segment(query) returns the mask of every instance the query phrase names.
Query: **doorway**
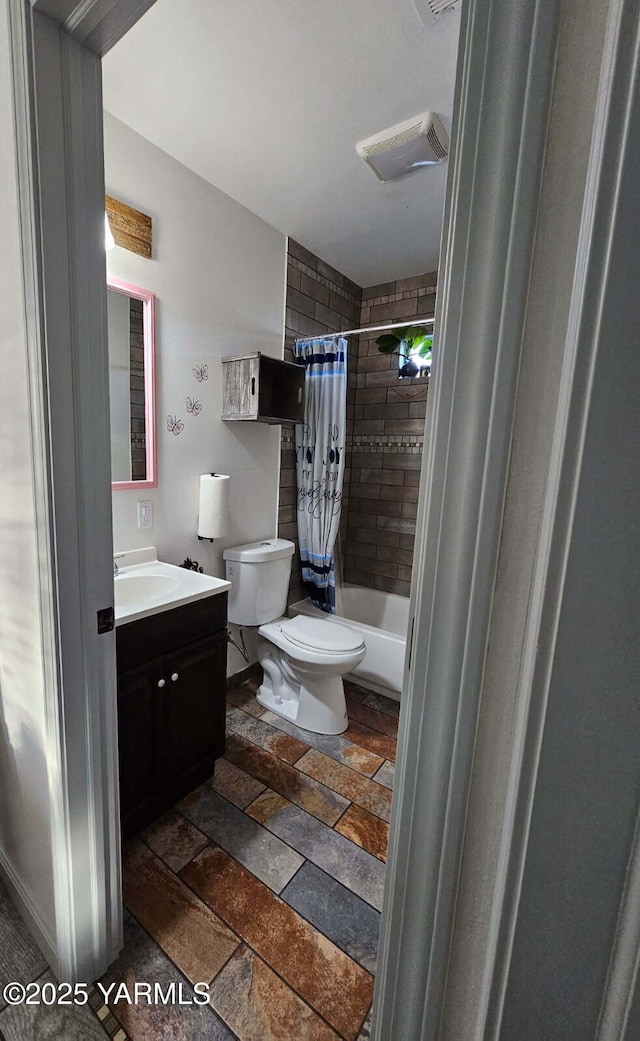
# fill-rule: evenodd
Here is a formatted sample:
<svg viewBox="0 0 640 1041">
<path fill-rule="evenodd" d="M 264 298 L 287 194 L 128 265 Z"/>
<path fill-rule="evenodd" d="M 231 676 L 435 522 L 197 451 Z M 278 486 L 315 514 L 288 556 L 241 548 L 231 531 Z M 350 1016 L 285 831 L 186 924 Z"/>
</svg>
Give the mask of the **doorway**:
<svg viewBox="0 0 640 1041">
<path fill-rule="evenodd" d="M 428 414 L 429 452 L 419 524 L 421 549 L 414 585 L 407 704 L 401 739 L 400 795 L 391 831 L 392 880 L 387 902 L 376 1036 L 434 1037 L 440 1018 L 466 818 L 473 747 L 493 597 L 519 371 L 519 337 L 526 309 L 548 114 L 558 40 L 560 4 L 541 4 L 531 22 L 510 24 L 508 33 L 488 4 L 470 4 L 465 17 L 458 92 L 461 119 L 452 166 L 445 229 L 445 260 L 440 301 L 442 352 L 434 370 L 434 393 Z M 42 208 L 41 241 L 23 244 L 27 259 L 43 252 L 42 271 L 53 287 L 56 273 L 77 288 L 67 320 L 73 327 L 70 336 L 62 331 L 63 312 L 42 310 L 50 363 L 60 344 L 89 344 L 84 363 L 79 353 L 51 384 L 50 408 L 56 420 L 65 414 L 64 372 L 76 372 L 67 427 L 54 425 L 55 463 L 64 447 L 75 446 L 74 428 L 94 431 L 75 458 L 70 497 L 58 496 L 51 514 L 47 488 L 41 491 L 41 512 L 55 522 L 47 531 L 82 595 L 75 614 L 67 614 L 70 631 L 81 635 L 76 674 L 71 669 L 74 645 L 51 643 L 52 660 L 68 661 L 64 692 L 50 703 L 50 719 L 71 719 L 76 708 L 80 734 L 54 730 L 56 755 L 66 762 L 60 794 L 51 789 L 58 846 L 55 872 L 58 940 L 65 933 L 66 972 L 76 973 L 83 925 L 91 918 L 95 940 L 87 971 L 95 973 L 103 954 L 117 946 L 117 839 L 107 820 L 114 809 L 115 780 L 113 742 L 94 748 L 85 721 L 94 717 L 86 686 L 92 678 L 98 691 L 95 736 L 108 735 L 109 680 L 113 695 L 113 645 L 90 638 L 82 621 L 104 607 L 110 578 L 107 496 L 96 493 L 95 473 L 108 472 L 99 379 L 86 383 L 97 395 L 80 401 L 77 374 L 83 363 L 104 374 L 104 263 L 99 258 L 98 234 L 103 196 L 99 141 L 89 146 L 73 119 L 49 122 L 60 134 L 39 134 L 39 160 L 61 141 L 68 146 L 48 167 L 52 183 L 38 186 Z M 59 118 L 66 104 L 79 117 L 86 101 L 94 115 L 99 66 L 66 36 L 72 30 L 91 43 L 93 30 L 72 19 L 62 36 L 43 27 L 36 11 L 30 40 L 24 24 L 14 36 L 13 57 L 36 53 L 35 66 L 45 76 L 39 57 L 49 57 L 62 78 L 50 101 Z M 612 5 L 606 56 L 619 65 L 628 97 L 633 99 L 633 67 L 619 27 L 635 28 L 627 5 Z M 95 778 L 89 807 L 85 796 L 72 809 L 92 819 L 88 828 L 70 829 L 68 802 L 74 770 Z M 52 213 L 57 212 L 64 228 L 76 228 L 84 204 L 93 215 L 97 235 L 92 245 L 60 232 Z M 491 156 L 479 149 L 476 129 L 484 117 L 516 138 L 498 136 Z M 617 98 L 605 66 L 599 100 L 610 116 Z M 100 530 L 93 543 L 77 520 L 92 504 Z M 88 895 L 81 892 L 82 867 L 89 863 L 99 881 Z M 23 179 L 23 219 L 31 229 L 37 224 L 25 201 L 33 199 L 33 188 Z M 462 348 L 478 335 L 487 348 L 481 363 Z M 76 935 L 65 928 L 85 898 L 102 914 L 75 914 Z M 430 747 L 423 729 L 425 703 L 434 733 L 445 737 Z M 416 872 L 424 879 L 419 915 L 410 883 Z M 37 125 L 37 117 L 24 95 L 24 126 Z M 72 591 L 60 580 L 59 603 L 73 603 Z M 37 351 L 31 346 L 37 388 L 43 386 Z M 27 142 L 18 140 L 26 170 L 33 161 Z M 429 964 L 415 962 L 428 936 Z M 576 389 L 568 374 L 563 387 L 567 402 Z M 74 95 L 60 88 L 64 80 L 82 85 Z M 503 89 L 505 68 L 513 72 L 508 98 Z M 61 265 L 59 242 L 66 240 L 70 252 Z M 54 469 L 55 479 L 69 482 L 69 473 Z M 472 197 L 460 187 L 465 181 L 474 185 Z M 33 279 L 34 299 L 42 287 Z M 96 336 L 77 336 L 91 327 Z M 80 529 L 80 548 L 72 542 Z M 63 506 L 71 512 L 65 526 Z M 44 87 L 36 75 L 35 91 Z"/>
</svg>

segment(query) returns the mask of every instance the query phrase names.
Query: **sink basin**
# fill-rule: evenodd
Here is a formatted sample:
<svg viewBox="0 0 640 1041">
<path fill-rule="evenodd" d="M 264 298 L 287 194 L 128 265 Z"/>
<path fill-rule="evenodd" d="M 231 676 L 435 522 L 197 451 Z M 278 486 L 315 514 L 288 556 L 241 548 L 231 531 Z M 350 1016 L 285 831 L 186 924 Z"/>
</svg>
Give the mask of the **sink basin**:
<svg viewBox="0 0 640 1041">
<path fill-rule="evenodd" d="M 215 595 L 225 593 L 230 587 L 229 581 L 159 561 L 155 547 L 147 548 L 118 553 L 115 558 L 120 571 L 114 576 L 114 601 L 116 626 L 147 617 Z"/>
<path fill-rule="evenodd" d="M 179 589 L 179 583 L 175 578 L 162 575 L 145 574 L 131 575 L 117 575 L 114 584 L 116 608 L 126 608 L 135 604 L 147 604 L 165 597 Z"/>
</svg>

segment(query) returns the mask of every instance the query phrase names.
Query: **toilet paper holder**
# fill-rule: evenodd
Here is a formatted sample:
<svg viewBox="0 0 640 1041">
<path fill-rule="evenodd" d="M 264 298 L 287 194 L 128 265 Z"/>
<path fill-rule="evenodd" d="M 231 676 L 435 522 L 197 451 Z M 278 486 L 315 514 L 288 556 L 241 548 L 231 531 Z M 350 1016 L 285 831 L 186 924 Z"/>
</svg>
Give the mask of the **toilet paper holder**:
<svg viewBox="0 0 640 1041">
<path fill-rule="evenodd" d="M 221 538 L 227 535 L 228 516 L 229 475 L 213 472 L 200 475 L 199 502 L 197 533 L 198 540 L 212 542 L 217 538 Z"/>
</svg>

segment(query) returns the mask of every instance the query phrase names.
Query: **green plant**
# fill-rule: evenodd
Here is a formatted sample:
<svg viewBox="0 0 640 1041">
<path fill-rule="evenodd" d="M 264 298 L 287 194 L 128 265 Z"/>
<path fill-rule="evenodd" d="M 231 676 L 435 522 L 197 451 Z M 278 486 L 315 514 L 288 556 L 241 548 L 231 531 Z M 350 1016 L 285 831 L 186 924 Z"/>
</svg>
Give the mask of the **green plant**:
<svg viewBox="0 0 640 1041">
<path fill-rule="evenodd" d="M 384 334 L 376 339 L 378 351 L 384 354 L 397 354 L 404 361 L 399 371 L 399 376 L 416 376 L 421 369 L 429 369 L 431 365 L 433 341 L 433 333 L 427 333 L 423 326 L 409 325 Z M 421 364 L 417 363 L 416 359 L 420 360 Z"/>
</svg>

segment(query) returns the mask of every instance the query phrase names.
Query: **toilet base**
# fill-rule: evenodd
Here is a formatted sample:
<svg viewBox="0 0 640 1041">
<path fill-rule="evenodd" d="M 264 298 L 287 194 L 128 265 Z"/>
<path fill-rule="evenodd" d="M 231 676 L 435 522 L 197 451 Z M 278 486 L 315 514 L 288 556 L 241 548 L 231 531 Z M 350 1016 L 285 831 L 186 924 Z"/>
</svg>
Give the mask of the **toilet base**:
<svg viewBox="0 0 640 1041">
<path fill-rule="evenodd" d="M 309 674 L 293 665 L 282 655 L 265 641 L 258 656 L 264 672 L 264 679 L 256 694 L 256 699 L 260 705 L 304 729 L 318 734 L 335 735 L 343 733 L 349 727 L 342 676 L 330 676 Z"/>
</svg>

